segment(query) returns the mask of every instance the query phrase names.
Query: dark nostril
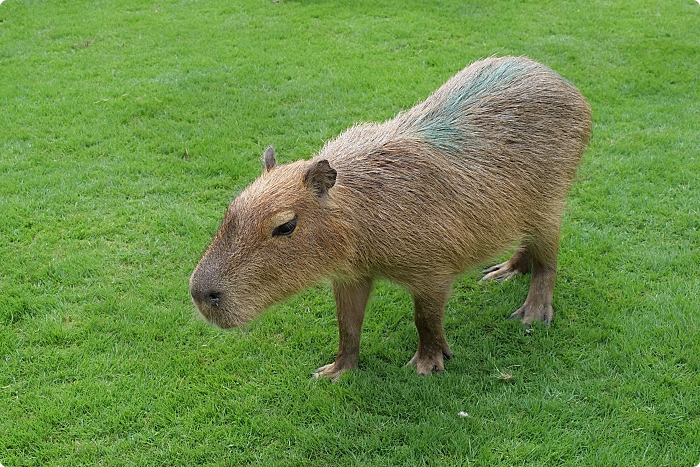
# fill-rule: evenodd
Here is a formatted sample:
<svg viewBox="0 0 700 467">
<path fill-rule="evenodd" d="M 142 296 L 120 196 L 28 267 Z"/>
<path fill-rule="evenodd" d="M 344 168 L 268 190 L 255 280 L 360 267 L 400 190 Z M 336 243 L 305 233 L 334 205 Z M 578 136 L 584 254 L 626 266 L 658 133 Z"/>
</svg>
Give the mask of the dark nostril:
<svg viewBox="0 0 700 467">
<path fill-rule="evenodd" d="M 191 288 L 191 295 L 194 301 L 197 306 L 214 307 L 219 307 L 223 300 L 225 293 L 217 288 L 200 288 L 195 286 Z"/>
<path fill-rule="evenodd" d="M 211 292 L 208 297 L 209 301 L 211 305 L 217 307 L 219 304 L 221 300 L 221 296 L 222 294 L 218 292 Z"/>
</svg>

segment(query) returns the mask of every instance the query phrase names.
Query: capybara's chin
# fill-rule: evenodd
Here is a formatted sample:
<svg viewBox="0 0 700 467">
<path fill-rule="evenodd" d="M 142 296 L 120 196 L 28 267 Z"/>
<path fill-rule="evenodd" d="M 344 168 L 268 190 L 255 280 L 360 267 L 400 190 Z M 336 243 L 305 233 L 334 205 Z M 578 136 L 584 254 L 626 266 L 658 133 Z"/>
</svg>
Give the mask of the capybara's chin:
<svg viewBox="0 0 700 467">
<path fill-rule="evenodd" d="M 209 323 L 221 329 L 230 329 L 244 326 L 254 319 L 255 314 L 251 313 L 245 313 L 234 308 L 229 308 L 213 309 L 205 307 L 201 307 L 195 304 L 199 313 L 200 317 Z"/>
</svg>

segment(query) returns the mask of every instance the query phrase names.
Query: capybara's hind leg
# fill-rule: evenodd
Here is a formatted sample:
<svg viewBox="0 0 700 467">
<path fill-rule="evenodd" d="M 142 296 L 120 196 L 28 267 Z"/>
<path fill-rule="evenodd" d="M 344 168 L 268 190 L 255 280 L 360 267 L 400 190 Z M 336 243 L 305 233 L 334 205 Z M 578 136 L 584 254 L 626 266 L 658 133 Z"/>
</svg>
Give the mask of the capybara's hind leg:
<svg viewBox="0 0 700 467">
<path fill-rule="evenodd" d="M 452 353 L 444 337 L 443 324 L 444 308 L 452 281 L 440 285 L 429 292 L 413 292 L 415 312 L 414 318 L 419 337 L 418 349 L 413 357 L 407 364 L 415 366 L 419 375 L 428 375 L 434 373 L 442 373 L 444 369 L 443 358 L 452 358 Z"/>
<path fill-rule="evenodd" d="M 362 279 L 352 282 L 346 282 L 334 281 L 332 285 L 335 299 L 339 331 L 339 351 L 334 362 L 317 369 L 314 373 L 315 379 L 328 378 L 335 382 L 343 373 L 356 367 L 358 361 L 361 329 L 367 303 L 372 286 L 372 279 Z"/>
<path fill-rule="evenodd" d="M 531 271 L 531 255 L 528 247 L 525 243 L 521 243 L 509 260 L 505 262 L 498 264 L 481 271 L 484 276 L 480 281 L 495 280 L 499 282 L 503 282 L 518 274 L 525 274 Z"/>
<path fill-rule="evenodd" d="M 529 292 L 524 304 L 510 316 L 510 319 L 521 319 L 524 325 L 530 325 L 534 320 L 544 321 L 548 327 L 552 323 L 554 313 L 552 305 L 553 291 L 556 280 L 559 230 L 557 226 L 550 235 L 537 237 L 529 247 L 532 258 L 532 277 Z"/>
</svg>

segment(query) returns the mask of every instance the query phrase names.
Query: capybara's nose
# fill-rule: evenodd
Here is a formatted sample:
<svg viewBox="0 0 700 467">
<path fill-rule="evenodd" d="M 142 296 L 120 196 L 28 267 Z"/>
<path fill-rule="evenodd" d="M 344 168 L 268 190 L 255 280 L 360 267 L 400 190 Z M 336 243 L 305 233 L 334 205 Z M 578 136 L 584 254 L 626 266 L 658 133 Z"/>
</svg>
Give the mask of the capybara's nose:
<svg viewBox="0 0 700 467">
<path fill-rule="evenodd" d="M 194 302 L 200 310 L 204 307 L 218 307 L 222 301 L 224 295 L 223 291 L 212 288 L 201 288 L 193 285 L 190 290 L 192 298 Z"/>
</svg>

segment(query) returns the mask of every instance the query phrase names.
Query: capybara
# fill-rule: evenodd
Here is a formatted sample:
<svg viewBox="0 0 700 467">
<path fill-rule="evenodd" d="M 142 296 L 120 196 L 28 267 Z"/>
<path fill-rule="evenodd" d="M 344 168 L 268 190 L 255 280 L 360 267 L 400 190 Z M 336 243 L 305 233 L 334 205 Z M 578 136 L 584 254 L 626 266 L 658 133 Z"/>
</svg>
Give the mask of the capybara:
<svg viewBox="0 0 700 467">
<path fill-rule="evenodd" d="M 510 316 L 528 324 L 537 319 L 549 324 L 553 319 L 552 297 L 555 284 L 560 226 L 566 196 L 591 133 L 590 106 L 577 89 L 546 66 L 523 57 L 488 58 L 468 66 L 421 103 L 384 123 L 356 125 L 325 145 L 314 158 L 278 166 L 272 146 L 265 151 L 263 174 L 231 202 L 219 229 L 191 276 L 190 290 L 195 305 L 207 320 L 223 328 L 244 325 L 271 305 L 329 277 L 337 307 L 339 350 L 334 362 L 316 370 L 315 376 L 334 378 L 357 366 L 362 322 L 374 279 L 384 278 L 406 287 L 413 297 L 418 349 L 409 362 L 422 375 L 444 371 L 443 359 L 452 355 L 443 333 L 443 311 L 452 284 L 461 272 L 518 245 L 509 260 L 485 270 L 484 280 L 505 280 L 516 274 L 532 272 L 531 286 L 524 304 Z"/>
</svg>

